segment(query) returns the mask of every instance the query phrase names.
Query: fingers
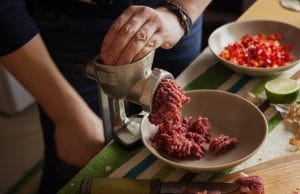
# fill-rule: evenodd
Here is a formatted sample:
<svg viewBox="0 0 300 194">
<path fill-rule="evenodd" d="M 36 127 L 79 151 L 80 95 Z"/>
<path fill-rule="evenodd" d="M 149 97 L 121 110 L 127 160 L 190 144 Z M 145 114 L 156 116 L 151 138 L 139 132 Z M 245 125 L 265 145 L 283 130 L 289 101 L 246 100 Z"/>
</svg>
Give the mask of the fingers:
<svg viewBox="0 0 300 194">
<path fill-rule="evenodd" d="M 124 11 L 122 15 L 118 17 L 118 18 L 112 25 L 104 38 L 101 49 L 101 53 L 100 54 L 101 58 L 104 62 L 108 60 L 109 60 L 110 56 L 110 48 L 111 44 L 116 36 L 118 35 L 123 28 L 127 21 L 132 17 L 133 13 L 128 9 Z M 127 30 L 125 31 L 129 31 L 128 26 L 126 28 Z"/>
<path fill-rule="evenodd" d="M 141 59 L 152 51 L 161 46 L 165 48 L 171 48 L 173 45 L 168 42 L 168 35 L 169 37 L 168 29 L 167 31 L 164 27 L 164 23 L 161 17 L 160 17 L 156 14 L 154 14 L 150 16 L 150 17 L 130 41 L 126 47 L 121 54 L 117 62 L 116 61 L 116 65 L 122 65 L 134 62 Z"/>
<path fill-rule="evenodd" d="M 140 59 L 155 49 L 159 47 L 166 49 L 172 48 L 184 34 L 183 30 L 176 30 L 181 28 L 178 18 L 165 10 L 157 10 L 144 6 L 131 6 L 119 17 L 110 29 L 104 39 L 101 51 L 101 58 L 106 65 L 121 65 L 128 64 Z"/>
<path fill-rule="evenodd" d="M 147 45 L 150 39 L 156 31 L 157 30 L 157 26 L 156 23 L 151 20 L 149 20 L 145 22 L 145 23 L 134 35 L 128 43 L 122 53 L 120 53 L 120 58 L 119 56 L 117 63 L 116 61 L 116 65 L 122 65 L 131 63 L 136 55 L 138 53 Z"/>
<path fill-rule="evenodd" d="M 169 34 L 167 30 L 162 27 L 163 26 L 162 23 L 158 17 L 155 22 L 158 27 L 157 26 L 157 30 L 149 39 L 149 41 L 145 44 L 143 48 L 139 50 L 140 51 L 136 53 L 132 61 L 134 62 L 141 59 L 151 52 L 159 47 L 166 48 L 164 49 L 169 49 L 173 47 L 174 45 L 175 44 L 171 44 L 169 40 L 168 42 L 169 36 Z"/>
<path fill-rule="evenodd" d="M 123 25 L 118 31 L 113 31 L 106 39 L 103 44 L 103 58 L 105 63 L 109 65 L 114 65 L 118 60 L 122 52 L 126 47 L 133 37 L 140 29 L 148 19 L 151 15 L 149 8 L 136 6 L 132 6 L 125 12 L 129 12 L 133 13 L 129 19 L 125 18 L 128 20 Z M 144 39 L 146 35 L 146 33 L 144 32 L 140 32 L 138 38 L 140 39 Z M 110 54 L 106 55 L 108 52 L 108 50 Z"/>
<path fill-rule="evenodd" d="M 158 31 L 151 37 L 147 43 L 134 57 L 132 61 L 137 61 L 141 59 L 152 51 L 156 49 L 162 45 L 164 41 L 161 32 Z"/>
</svg>

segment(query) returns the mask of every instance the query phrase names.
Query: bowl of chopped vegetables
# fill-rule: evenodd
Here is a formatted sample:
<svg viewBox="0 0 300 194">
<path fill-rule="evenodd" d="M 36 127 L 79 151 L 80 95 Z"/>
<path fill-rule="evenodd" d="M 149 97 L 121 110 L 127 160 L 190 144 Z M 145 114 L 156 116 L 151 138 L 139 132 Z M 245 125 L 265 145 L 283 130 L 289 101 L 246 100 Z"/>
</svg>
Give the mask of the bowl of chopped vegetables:
<svg viewBox="0 0 300 194">
<path fill-rule="evenodd" d="M 210 36 L 208 42 L 209 48 L 222 63 L 227 67 L 240 74 L 244 74 L 257 77 L 269 76 L 279 74 L 299 63 L 300 53 L 300 37 L 299 39 L 300 29 L 289 24 L 277 21 L 265 20 L 252 20 L 248 21 L 235 22 L 226 24 L 216 29 Z"/>
</svg>

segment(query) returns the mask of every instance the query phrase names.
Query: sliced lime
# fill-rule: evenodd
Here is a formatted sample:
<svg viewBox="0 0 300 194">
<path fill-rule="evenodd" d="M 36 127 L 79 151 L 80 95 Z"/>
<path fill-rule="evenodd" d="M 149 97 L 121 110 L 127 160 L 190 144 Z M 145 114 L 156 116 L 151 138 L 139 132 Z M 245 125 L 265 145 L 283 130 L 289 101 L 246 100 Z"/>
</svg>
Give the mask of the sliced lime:
<svg viewBox="0 0 300 194">
<path fill-rule="evenodd" d="M 299 90 L 299 86 L 296 80 L 291 79 L 287 78 L 278 78 L 267 82 L 265 85 L 265 89 L 268 100 L 272 103 L 290 103 L 294 102 L 297 98 Z"/>
</svg>

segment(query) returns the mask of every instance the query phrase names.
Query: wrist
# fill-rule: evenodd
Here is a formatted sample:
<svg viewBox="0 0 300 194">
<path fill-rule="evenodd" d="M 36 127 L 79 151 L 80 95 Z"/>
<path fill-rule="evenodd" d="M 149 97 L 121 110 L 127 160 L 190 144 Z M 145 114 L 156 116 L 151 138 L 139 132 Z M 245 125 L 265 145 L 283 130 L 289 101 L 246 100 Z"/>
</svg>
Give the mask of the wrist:
<svg viewBox="0 0 300 194">
<path fill-rule="evenodd" d="M 176 16 L 179 23 L 184 31 L 184 33 L 185 35 L 189 33 L 191 29 L 192 25 L 192 20 L 185 10 L 182 7 L 182 6 L 170 0 L 161 0 L 158 6 L 167 10 L 175 16 Z"/>
<path fill-rule="evenodd" d="M 181 24 L 179 19 L 175 14 L 171 12 L 166 8 L 162 7 L 159 7 L 155 9 L 161 14 L 163 18 L 167 18 L 165 19 L 169 22 L 167 23 L 172 23 L 173 26 L 179 34 L 181 38 L 185 33 L 185 30 L 183 26 Z"/>
</svg>

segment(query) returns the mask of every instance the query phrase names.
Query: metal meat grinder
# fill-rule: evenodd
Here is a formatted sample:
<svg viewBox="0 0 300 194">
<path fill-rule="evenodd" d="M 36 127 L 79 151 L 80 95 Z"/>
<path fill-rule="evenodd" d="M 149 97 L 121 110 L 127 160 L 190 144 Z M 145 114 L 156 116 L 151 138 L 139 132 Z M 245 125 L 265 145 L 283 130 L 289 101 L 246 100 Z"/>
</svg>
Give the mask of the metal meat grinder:
<svg viewBox="0 0 300 194">
<path fill-rule="evenodd" d="M 124 104 L 125 100 L 142 106 L 143 111 L 150 112 L 152 104 L 152 99 L 158 85 L 162 79 L 169 78 L 173 79 L 173 75 L 164 70 L 155 68 L 151 71 L 154 55 L 154 51 L 153 51 L 142 59 L 136 62 L 130 64 L 118 66 L 111 66 L 100 64 L 95 60 L 90 62 L 85 66 L 84 71 L 85 75 L 89 78 L 97 81 L 98 85 L 99 91 L 103 90 L 106 95 L 101 94 L 102 103 L 101 104 L 103 112 L 109 111 L 110 123 L 104 124 L 105 130 L 110 127 L 112 130 L 113 136 L 116 142 L 127 148 L 133 147 L 140 142 L 140 128 L 143 114 L 136 115 L 127 117 Z"/>
</svg>

